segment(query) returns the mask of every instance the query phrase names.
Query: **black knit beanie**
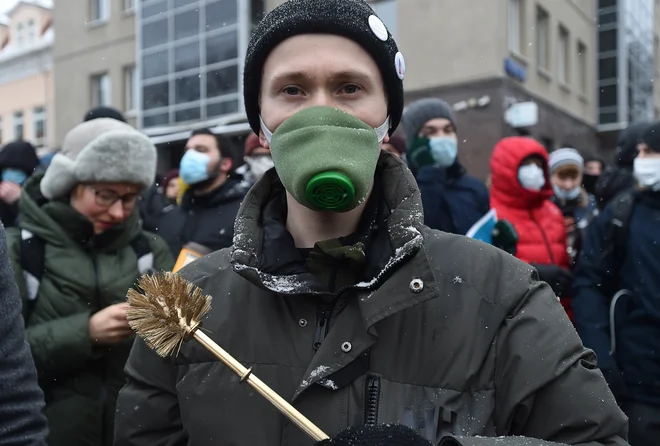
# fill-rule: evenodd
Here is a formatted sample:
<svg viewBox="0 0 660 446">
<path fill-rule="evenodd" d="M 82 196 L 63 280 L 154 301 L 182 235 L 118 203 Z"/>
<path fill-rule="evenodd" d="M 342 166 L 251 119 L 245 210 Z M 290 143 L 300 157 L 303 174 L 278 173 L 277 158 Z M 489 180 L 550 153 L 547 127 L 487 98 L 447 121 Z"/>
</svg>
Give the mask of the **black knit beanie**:
<svg viewBox="0 0 660 446">
<path fill-rule="evenodd" d="M 641 141 L 646 144 L 651 151 L 656 152 L 660 152 L 660 123 L 654 123 L 646 128 L 642 134 Z"/>
<path fill-rule="evenodd" d="M 114 108 L 105 106 L 96 106 L 86 112 L 84 117 L 83 122 L 101 118 L 109 118 L 117 120 L 123 122 L 127 122 L 125 118 L 120 111 Z"/>
<path fill-rule="evenodd" d="M 632 169 L 634 160 L 638 153 L 637 146 L 644 131 L 652 124 L 648 122 L 644 122 L 640 123 L 634 123 L 630 125 L 619 134 L 616 150 L 615 163 L 618 167 Z"/>
<path fill-rule="evenodd" d="M 376 62 L 380 70 L 388 99 L 388 110 L 391 121 L 390 134 L 394 132 L 400 122 L 403 106 L 403 79 L 405 72 L 405 63 L 392 36 L 368 4 L 363 0 L 289 0 L 268 13 L 254 31 L 247 50 L 244 71 L 244 98 L 247 117 L 253 131 L 258 134 L 260 130 L 259 94 L 261 86 L 263 67 L 270 52 L 279 44 L 288 38 L 303 34 L 329 34 L 342 36 L 354 41 L 367 51 Z"/>
</svg>

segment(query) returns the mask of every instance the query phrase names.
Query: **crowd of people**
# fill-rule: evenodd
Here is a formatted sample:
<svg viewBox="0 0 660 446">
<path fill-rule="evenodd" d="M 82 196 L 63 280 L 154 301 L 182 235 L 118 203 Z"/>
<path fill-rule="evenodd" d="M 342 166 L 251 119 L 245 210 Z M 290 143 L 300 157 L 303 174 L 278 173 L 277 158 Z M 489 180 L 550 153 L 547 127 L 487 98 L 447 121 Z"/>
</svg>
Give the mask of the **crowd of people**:
<svg viewBox="0 0 660 446">
<path fill-rule="evenodd" d="M 246 112 L 252 131 L 239 152 L 230 139 L 206 129 L 192 131 L 177 168 L 157 179 L 157 151 L 153 143 L 112 108 L 94 107 L 67 133 L 57 154 L 40 160 L 28 141 L 9 142 L 0 151 L 0 218 L 7 232 L 0 231 L 0 445 L 102 446 L 205 445 L 294 445 L 314 443 L 192 341 L 182 345 L 176 358 L 161 358 L 134 334 L 128 323 L 126 293 L 143 274 L 173 270 L 214 298 L 203 328 L 328 435 L 339 445 L 529 445 L 571 444 L 644 446 L 658 443 L 660 431 L 660 122 L 635 123 L 621 133 L 613 166 L 583 148 L 548 149 L 532 137 L 507 137 L 494 144 L 487 184 L 469 174 L 462 165 L 458 129 L 451 107 L 439 98 L 425 98 L 403 107 L 404 62 L 393 38 L 364 0 L 288 0 L 260 21 L 249 44 L 244 73 Z M 495 223 L 482 244 L 470 237 L 488 217 Z"/>
</svg>

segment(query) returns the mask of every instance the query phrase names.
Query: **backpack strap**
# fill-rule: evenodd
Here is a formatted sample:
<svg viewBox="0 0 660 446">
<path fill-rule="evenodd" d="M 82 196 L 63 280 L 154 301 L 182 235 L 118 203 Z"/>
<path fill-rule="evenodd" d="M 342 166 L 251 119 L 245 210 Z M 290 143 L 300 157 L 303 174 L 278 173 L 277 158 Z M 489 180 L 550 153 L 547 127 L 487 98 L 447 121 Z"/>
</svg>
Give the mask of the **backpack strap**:
<svg viewBox="0 0 660 446">
<path fill-rule="evenodd" d="M 612 254 L 615 263 L 614 272 L 610 276 L 611 280 L 609 292 L 613 295 L 619 291 L 618 278 L 618 274 L 624 259 L 626 246 L 628 237 L 628 229 L 630 218 L 632 214 L 637 195 L 634 191 L 626 191 L 617 196 L 613 201 L 612 206 L 613 215 L 609 225 L 608 238 L 610 244 L 605 251 L 605 254 Z"/>
<path fill-rule="evenodd" d="M 628 225 L 634 206 L 636 199 L 636 195 L 634 191 L 628 191 L 619 195 L 615 200 L 612 207 L 613 215 L 610 225 L 610 233 L 611 247 L 617 262 L 621 261 L 624 255 L 627 241 L 628 229 Z"/>
<path fill-rule="evenodd" d="M 154 271 L 154 256 L 147 237 L 142 231 L 140 234 L 131 241 L 131 246 L 135 253 L 138 260 L 138 269 L 140 274 L 146 274 Z"/>
<path fill-rule="evenodd" d="M 22 229 L 21 232 L 20 262 L 22 268 L 27 290 L 28 305 L 32 307 L 36 301 L 38 294 L 40 283 L 45 270 L 45 242 L 40 238 L 36 236 L 28 230 Z"/>
</svg>

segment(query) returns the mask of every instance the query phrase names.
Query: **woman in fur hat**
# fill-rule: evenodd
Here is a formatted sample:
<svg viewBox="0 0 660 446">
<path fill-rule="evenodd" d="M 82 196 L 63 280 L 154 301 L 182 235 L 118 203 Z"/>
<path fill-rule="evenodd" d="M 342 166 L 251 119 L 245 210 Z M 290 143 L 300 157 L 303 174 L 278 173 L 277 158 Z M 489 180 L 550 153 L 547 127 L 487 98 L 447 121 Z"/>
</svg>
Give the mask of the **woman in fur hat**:
<svg viewBox="0 0 660 446">
<path fill-rule="evenodd" d="M 20 200 L 20 227 L 8 237 L 8 247 L 23 303 L 26 332 L 46 401 L 45 413 L 51 427 L 47 443 L 52 446 L 111 446 L 116 397 L 125 380 L 123 369 L 133 342 L 133 335 L 126 318 L 126 292 L 141 274 L 150 270 L 169 270 L 174 264 L 166 244 L 158 236 L 142 231 L 137 204 L 141 191 L 153 184 L 156 168 L 156 150 L 150 140 L 127 124 L 108 118 L 99 118 L 79 125 L 66 134 L 61 153 L 57 154 L 44 174 L 35 174 L 25 185 Z"/>
</svg>

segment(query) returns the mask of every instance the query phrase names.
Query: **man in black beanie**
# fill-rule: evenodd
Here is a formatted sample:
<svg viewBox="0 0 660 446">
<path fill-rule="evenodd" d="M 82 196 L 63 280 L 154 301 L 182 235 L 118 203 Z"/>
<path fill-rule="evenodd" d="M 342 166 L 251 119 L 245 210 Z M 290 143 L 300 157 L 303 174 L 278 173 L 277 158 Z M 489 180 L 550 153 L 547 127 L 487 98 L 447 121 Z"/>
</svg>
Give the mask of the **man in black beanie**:
<svg viewBox="0 0 660 446">
<path fill-rule="evenodd" d="M 402 122 L 404 127 L 409 148 L 407 160 L 417 180 L 422 197 L 426 225 L 434 229 L 461 235 L 465 235 L 474 224 L 489 211 L 490 206 L 488 190 L 482 182 L 466 173 L 458 158 L 458 145 L 457 128 L 451 108 L 445 101 L 435 98 L 427 98 L 412 103 L 407 108 Z"/>
<path fill-rule="evenodd" d="M 106 106 L 96 106 L 86 112 L 84 118 L 84 122 L 100 118 L 109 118 L 117 120 L 123 122 L 127 122 L 125 118 L 120 111 L 114 108 Z"/>
<path fill-rule="evenodd" d="M 600 209 L 602 209 L 621 193 L 633 188 L 635 184 L 635 180 L 633 176 L 633 164 L 638 152 L 638 144 L 643 133 L 651 124 L 647 122 L 635 123 L 630 125 L 620 133 L 617 143 L 614 165 L 603 172 L 596 183 L 594 196 Z"/>
<path fill-rule="evenodd" d="M 420 193 L 411 172 L 398 157 L 380 149 L 399 124 L 403 105 L 404 58 L 386 27 L 364 0 L 290 0 L 269 13 L 257 27 L 248 48 L 244 72 L 244 98 L 249 124 L 272 155 L 274 167 L 263 175 L 246 196 L 237 215 L 233 248 L 220 250 L 188 265 L 178 273 L 213 297 L 213 307 L 202 323 L 208 334 L 328 435 L 330 445 L 550 445 L 549 441 L 623 446 L 626 423 L 595 364 L 596 357 L 583 347 L 561 305 L 546 284 L 538 281 L 534 269 L 495 247 L 424 227 Z M 115 446 L 170 445 L 307 446 L 315 442 L 194 341 L 183 344 L 176 358 L 162 359 L 138 339 L 126 367 L 129 382 L 118 397 Z"/>
</svg>

